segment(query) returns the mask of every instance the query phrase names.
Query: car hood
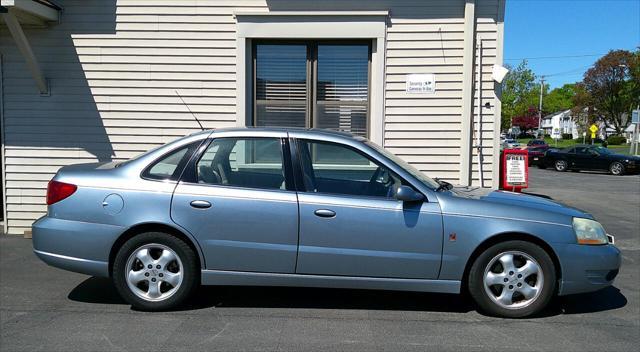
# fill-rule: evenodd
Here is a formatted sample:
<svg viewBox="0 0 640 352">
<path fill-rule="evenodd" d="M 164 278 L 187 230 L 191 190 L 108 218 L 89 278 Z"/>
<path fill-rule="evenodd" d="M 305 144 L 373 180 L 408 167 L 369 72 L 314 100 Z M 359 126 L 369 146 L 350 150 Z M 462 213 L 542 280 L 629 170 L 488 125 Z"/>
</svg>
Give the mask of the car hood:
<svg viewBox="0 0 640 352">
<path fill-rule="evenodd" d="M 637 162 L 640 161 L 640 156 L 625 155 L 623 154 L 611 153 L 613 154 L 604 155 L 607 157 L 612 160 L 632 160 Z"/>
<path fill-rule="evenodd" d="M 487 207 L 490 208 L 495 208 L 497 213 L 507 209 L 507 214 L 520 215 L 517 217 L 526 217 L 524 218 L 539 217 L 551 213 L 573 217 L 593 218 L 592 215 L 584 211 L 553 200 L 547 196 L 518 193 L 507 191 L 475 187 L 455 187 L 449 191 L 452 196 L 459 198 L 474 200 L 484 203 L 492 203 L 498 207 Z M 502 206 L 509 206 L 506 209 Z"/>
</svg>

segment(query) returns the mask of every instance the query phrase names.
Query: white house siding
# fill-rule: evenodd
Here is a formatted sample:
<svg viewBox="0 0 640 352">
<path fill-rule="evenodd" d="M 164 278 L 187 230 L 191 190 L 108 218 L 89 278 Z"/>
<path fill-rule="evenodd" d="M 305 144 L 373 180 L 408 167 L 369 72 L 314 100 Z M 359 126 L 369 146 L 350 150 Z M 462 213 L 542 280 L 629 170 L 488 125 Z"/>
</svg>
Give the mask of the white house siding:
<svg viewBox="0 0 640 352">
<path fill-rule="evenodd" d="M 60 23 L 46 28 L 24 29 L 50 85 L 51 97 L 41 97 L 6 27 L 0 26 L 3 84 L 6 202 L 8 233 L 20 234 L 29 229 L 33 220 L 46 213 L 45 198 L 46 184 L 60 167 L 72 163 L 125 159 L 168 141 L 197 130 L 198 126 L 176 94 L 176 89 L 206 128 L 234 126 L 236 122 L 236 20 L 232 13 L 240 11 L 390 10 L 387 36 L 384 145 L 430 175 L 457 182 L 460 172 L 460 144 L 464 18 L 464 0 L 275 1 L 269 0 L 121 0 L 116 2 L 101 0 L 59 0 L 64 9 Z M 494 145 L 494 86 L 489 73 L 497 55 L 497 21 L 500 11 L 499 0 L 477 0 L 477 38 L 484 38 L 483 99 L 492 103 L 492 109 L 484 109 L 483 138 L 485 145 Z M 411 73 L 436 73 L 437 91 L 434 95 L 410 95 L 405 93 L 405 75 Z M 492 149 L 485 149 L 485 185 L 491 185 Z"/>
</svg>

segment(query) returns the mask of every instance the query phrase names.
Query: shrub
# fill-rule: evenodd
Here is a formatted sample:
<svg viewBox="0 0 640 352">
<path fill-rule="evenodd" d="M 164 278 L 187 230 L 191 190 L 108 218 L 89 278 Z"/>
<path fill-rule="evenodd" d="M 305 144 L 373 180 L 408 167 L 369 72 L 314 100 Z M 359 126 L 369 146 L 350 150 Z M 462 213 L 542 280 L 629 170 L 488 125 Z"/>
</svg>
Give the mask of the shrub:
<svg viewBox="0 0 640 352">
<path fill-rule="evenodd" d="M 626 143 L 626 137 L 622 136 L 609 136 L 606 141 L 608 145 L 620 145 Z"/>
<path fill-rule="evenodd" d="M 571 140 L 573 139 L 573 135 L 571 134 L 562 134 L 562 139 L 565 140 Z"/>
</svg>

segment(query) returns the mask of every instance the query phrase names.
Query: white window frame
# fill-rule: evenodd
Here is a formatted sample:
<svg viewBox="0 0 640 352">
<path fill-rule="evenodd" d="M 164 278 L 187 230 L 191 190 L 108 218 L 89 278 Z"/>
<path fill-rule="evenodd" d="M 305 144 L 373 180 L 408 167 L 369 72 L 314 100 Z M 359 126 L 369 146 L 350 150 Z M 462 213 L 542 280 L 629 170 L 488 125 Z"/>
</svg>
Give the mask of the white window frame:
<svg viewBox="0 0 640 352">
<path fill-rule="evenodd" d="M 333 40 L 358 39 L 371 40 L 370 112 L 369 139 L 378 144 L 383 145 L 384 129 L 384 91 L 386 36 L 387 23 L 389 11 L 320 11 L 314 12 L 294 11 L 274 12 L 238 12 L 234 13 L 237 23 L 237 62 L 236 75 L 237 87 L 236 122 L 237 126 L 250 126 L 252 122 L 252 103 L 251 94 L 253 78 L 250 71 L 251 67 L 252 39 L 286 39 Z"/>
</svg>

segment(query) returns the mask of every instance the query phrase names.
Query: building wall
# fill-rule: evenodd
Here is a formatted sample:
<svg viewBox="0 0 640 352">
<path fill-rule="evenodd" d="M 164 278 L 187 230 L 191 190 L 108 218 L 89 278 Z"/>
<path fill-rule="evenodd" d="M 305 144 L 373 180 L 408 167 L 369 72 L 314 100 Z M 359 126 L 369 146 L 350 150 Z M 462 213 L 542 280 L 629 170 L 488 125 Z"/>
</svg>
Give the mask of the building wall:
<svg viewBox="0 0 640 352">
<path fill-rule="evenodd" d="M 464 0 L 369 0 L 365 1 L 199 0 L 170 1 L 166 0 L 59 0 L 64 9 L 60 24 L 24 30 L 50 83 L 51 96 L 41 97 L 6 27 L 0 26 L 0 50 L 2 54 L 6 198 L 8 233 L 23 234 L 35 219 L 46 212 L 45 199 L 46 184 L 61 166 L 75 163 L 126 159 L 158 145 L 197 130 L 198 126 L 178 96 L 176 89 L 207 129 L 234 126 L 236 122 L 236 20 L 233 14 L 238 11 L 345 11 L 390 10 L 386 47 L 385 120 L 384 143 L 386 147 L 430 175 L 454 182 L 460 182 L 460 150 L 463 79 Z M 476 40 L 483 39 L 483 103 L 491 102 L 491 109 L 483 108 L 482 138 L 484 146 L 494 146 L 495 95 L 490 73 L 502 44 L 498 39 L 502 8 L 499 0 L 478 0 L 476 7 Z M 412 95 L 405 93 L 405 75 L 412 73 L 436 73 L 436 91 L 434 95 Z M 492 185 L 493 148 L 485 148 L 484 153 L 485 186 Z M 478 180 L 476 153 L 472 179 Z"/>
</svg>

